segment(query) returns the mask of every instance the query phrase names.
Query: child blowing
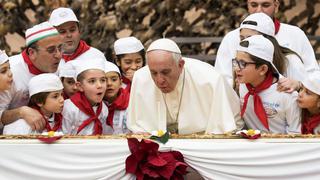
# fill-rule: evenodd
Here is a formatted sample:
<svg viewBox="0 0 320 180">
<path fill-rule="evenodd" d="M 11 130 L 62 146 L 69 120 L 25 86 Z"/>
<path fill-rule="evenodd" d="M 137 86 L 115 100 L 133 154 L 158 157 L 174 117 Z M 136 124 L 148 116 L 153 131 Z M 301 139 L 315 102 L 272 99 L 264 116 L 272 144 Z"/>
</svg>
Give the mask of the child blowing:
<svg viewBox="0 0 320 180">
<path fill-rule="evenodd" d="M 319 71 L 315 71 L 313 72 L 308 74 L 308 76 L 304 79 L 302 81 L 303 86 L 299 93 L 298 99 L 297 101 L 300 108 L 302 108 L 302 134 L 320 134 L 320 73 Z"/>
<path fill-rule="evenodd" d="M 76 93 L 67 100 L 65 102 L 65 108 L 62 114 L 64 118 L 63 123 L 63 132 L 66 134 L 91 135 L 112 134 L 112 128 L 106 124 L 106 120 L 108 115 L 108 109 L 106 105 L 102 102 L 106 89 L 106 78 L 104 70 L 105 66 L 105 61 L 101 59 L 89 59 L 85 61 L 76 60 L 72 61 L 74 68 L 75 66 L 76 74 L 77 82 L 76 82 L 79 92 Z"/>
<path fill-rule="evenodd" d="M 127 109 L 129 102 L 130 93 L 129 93 L 128 89 L 125 89 L 121 88 L 121 77 L 119 69 L 116 65 L 112 64 L 106 64 L 105 71 L 106 75 L 107 87 L 106 92 L 104 97 L 104 101 L 108 107 L 109 112 L 107 120 L 107 124 L 113 128 L 113 134 L 125 134 L 129 132 L 130 132 L 127 128 L 126 121 L 127 123 Z"/>
<path fill-rule="evenodd" d="M 20 119 L 8 125 L 4 126 L 4 130 L 3 134 L 41 134 L 42 132 L 57 131 L 61 131 L 62 123 L 62 115 L 60 114 L 63 109 L 64 104 L 64 100 L 62 94 L 63 86 L 58 76 L 54 74 L 50 73 L 45 73 L 36 76 L 31 79 L 28 85 L 29 89 L 29 94 L 30 98 L 28 106 L 33 108 L 40 112 L 40 113 L 46 121 L 46 125 L 44 130 L 40 132 L 38 131 L 32 131 L 32 129 L 27 123 L 24 119 Z"/>
<path fill-rule="evenodd" d="M 279 73 L 273 64 L 274 47 L 271 41 L 265 38 L 261 35 L 254 35 L 241 41 L 237 49 L 236 59 L 233 59 L 233 65 L 235 69 L 237 81 L 241 83 L 239 88 L 242 107 L 241 114 L 248 128 L 258 129 L 265 133 L 279 133 L 283 134 L 290 133 L 301 133 L 300 114 L 300 109 L 298 106 L 296 101 L 297 97 L 297 93 L 295 92 L 291 94 L 277 91 L 277 86 L 276 82 L 278 81 Z"/>
</svg>

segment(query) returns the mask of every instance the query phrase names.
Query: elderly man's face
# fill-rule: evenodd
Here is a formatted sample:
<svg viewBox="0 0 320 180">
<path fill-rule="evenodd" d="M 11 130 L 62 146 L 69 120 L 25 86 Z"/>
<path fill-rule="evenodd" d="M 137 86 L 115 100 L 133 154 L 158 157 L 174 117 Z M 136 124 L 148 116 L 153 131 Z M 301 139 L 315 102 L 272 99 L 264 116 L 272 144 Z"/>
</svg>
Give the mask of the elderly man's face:
<svg viewBox="0 0 320 180">
<path fill-rule="evenodd" d="M 159 50 L 155 50 L 147 53 L 147 64 L 149 67 L 151 74 L 153 80 L 158 88 L 164 93 L 168 93 L 174 90 L 176 86 L 177 82 L 182 71 L 184 65 L 184 61 L 181 59 L 178 64 L 174 59 L 173 60 L 172 53 L 165 51 Z"/>
<path fill-rule="evenodd" d="M 262 12 L 266 14 L 272 18 L 273 18 L 276 11 L 278 10 L 279 4 L 278 0 L 248 0 L 247 2 L 248 10 L 250 14 L 261 12 Z"/>
<path fill-rule="evenodd" d="M 37 46 L 37 48 L 35 49 L 29 48 L 29 56 L 31 60 L 36 67 L 43 72 L 49 73 L 53 73 L 56 72 L 61 59 L 62 40 L 60 35 L 54 35 L 56 36 L 51 36 L 40 40 L 36 42 Z"/>
</svg>

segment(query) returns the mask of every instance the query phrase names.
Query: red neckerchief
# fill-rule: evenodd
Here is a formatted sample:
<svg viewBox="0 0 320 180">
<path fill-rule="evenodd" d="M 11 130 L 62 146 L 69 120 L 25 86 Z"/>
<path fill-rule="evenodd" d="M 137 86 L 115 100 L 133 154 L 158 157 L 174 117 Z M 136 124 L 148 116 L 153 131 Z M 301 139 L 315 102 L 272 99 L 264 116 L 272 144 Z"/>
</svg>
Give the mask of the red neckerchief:
<svg viewBox="0 0 320 180">
<path fill-rule="evenodd" d="M 315 115 L 310 117 L 307 117 L 307 114 L 304 118 L 304 120 L 302 124 L 302 134 L 314 134 L 314 128 L 318 126 L 320 123 L 320 114 Z"/>
<path fill-rule="evenodd" d="M 77 92 L 72 97 L 71 95 L 70 100 L 83 112 L 89 116 L 89 118 L 82 123 L 79 127 L 77 131 L 78 134 L 80 131 L 91 123 L 94 122 L 94 130 L 93 135 L 101 135 L 102 133 L 102 124 L 98 117 L 99 117 L 100 114 L 102 110 L 102 103 L 99 103 L 99 105 L 97 109 L 97 113 L 95 113 L 90 103 L 84 94 L 85 93 L 79 92 Z"/>
<path fill-rule="evenodd" d="M 52 129 L 49 123 L 49 121 L 47 117 L 41 112 L 40 108 L 36 107 L 31 107 L 37 110 L 42 116 L 45 119 L 46 123 L 46 127 L 45 127 L 47 131 L 47 132 L 52 131 L 56 131 L 62 128 L 62 114 L 60 113 L 54 113 L 54 126 Z"/>
<path fill-rule="evenodd" d="M 278 19 L 274 18 L 275 34 L 275 35 L 279 32 L 280 26 L 280 21 Z"/>
<path fill-rule="evenodd" d="M 81 40 L 80 39 L 78 47 L 74 53 L 70 55 L 63 54 L 62 56 L 66 63 L 67 62 L 73 60 L 85 52 L 90 49 L 90 46 L 87 45 L 85 41 Z"/>
<path fill-rule="evenodd" d="M 43 72 L 36 67 L 34 65 L 30 59 L 25 49 L 22 53 L 22 56 L 24 61 L 28 66 L 29 72 L 35 75 L 38 75 L 43 73 L 45 72 Z"/>
<path fill-rule="evenodd" d="M 130 93 L 126 89 L 120 88 L 117 97 L 112 104 L 108 106 L 109 113 L 108 114 L 107 121 L 107 125 L 113 127 L 113 118 L 115 110 L 123 110 L 127 109 L 129 101 Z"/>
<path fill-rule="evenodd" d="M 129 92 L 130 92 L 131 88 L 131 80 L 130 80 L 124 76 L 122 76 L 122 82 L 126 84 L 127 85 L 125 89 Z"/>
<path fill-rule="evenodd" d="M 247 83 L 246 86 L 248 90 L 248 92 L 245 96 L 244 99 L 244 103 L 241 112 L 241 117 L 243 117 L 244 112 L 245 112 L 249 96 L 252 95 L 253 95 L 254 105 L 254 111 L 257 116 L 263 125 L 269 130 L 269 126 L 267 116 L 265 111 L 260 97 L 258 94 L 264 90 L 268 88 L 272 85 L 273 79 L 272 73 L 270 70 L 267 75 L 265 80 L 259 85 L 256 87 L 252 87 L 252 85 Z"/>
</svg>

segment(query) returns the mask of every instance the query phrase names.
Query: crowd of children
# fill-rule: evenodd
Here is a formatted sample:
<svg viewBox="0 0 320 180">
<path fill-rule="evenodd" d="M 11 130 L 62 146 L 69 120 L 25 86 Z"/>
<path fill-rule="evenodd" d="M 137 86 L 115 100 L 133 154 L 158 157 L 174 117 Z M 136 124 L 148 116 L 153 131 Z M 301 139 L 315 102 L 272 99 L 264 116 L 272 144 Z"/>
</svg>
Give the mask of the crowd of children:
<svg viewBox="0 0 320 180">
<path fill-rule="evenodd" d="M 117 39 L 114 43 L 115 58 L 113 63 L 106 60 L 102 52 L 90 46 L 84 41 L 80 39 L 80 26 L 77 18 L 70 8 L 58 8 L 52 12 L 49 21 L 44 24 L 30 28 L 26 36 L 28 49 L 21 55 L 31 74 L 22 86 L 26 86 L 28 98 L 28 108 L 37 113 L 44 122 L 43 128 L 31 126 L 28 116 L 16 116 L 18 120 L 9 120 L 3 121 L 3 134 L 40 134 L 44 132 L 55 131 L 73 135 L 130 134 L 127 124 L 128 107 L 130 99 L 131 83 L 135 72 L 146 64 L 144 45 L 134 36 Z M 236 36 L 239 42 L 228 46 L 230 54 L 234 56 L 233 60 L 218 61 L 218 67 L 226 79 L 232 77 L 232 81 L 228 81 L 238 92 L 241 105 L 241 115 L 245 125 L 240 128 L 251 129 L 258 129 L 266 133 L 275 133 L 286 134 L 291 133 L 320 134 L 320 71 L 318 66 L 306 66 L 304 60 L 295 52 L 289 48 L 280 46 L 275 36 L 276 28 L 272 19 L 264 13 L 253 13 L 242 22 Z M 0 51 L 0 97 L 5 99 L 9 91 L 19 85 L 12 80 L 19 75 L 16 70 L 14 75 L 10 69 L 10 65 L 15 64 L 17 60 L 9 58 L 4 51 Z M 41 69 L 34 64 L 33 56 L 41 48 L 61 59 L 60 63 L 56 63 L 49 67 L 42 64 L 45 68 Z M 49 36 L 55 36 L 58 32 L 61 36 L 61 44 L 56 46 L 40 47 L 38 41 Z M 9 113 L 5 111 L 9 105 L 1 105 L 1 116 L 9 117 Z"/>
</svg>

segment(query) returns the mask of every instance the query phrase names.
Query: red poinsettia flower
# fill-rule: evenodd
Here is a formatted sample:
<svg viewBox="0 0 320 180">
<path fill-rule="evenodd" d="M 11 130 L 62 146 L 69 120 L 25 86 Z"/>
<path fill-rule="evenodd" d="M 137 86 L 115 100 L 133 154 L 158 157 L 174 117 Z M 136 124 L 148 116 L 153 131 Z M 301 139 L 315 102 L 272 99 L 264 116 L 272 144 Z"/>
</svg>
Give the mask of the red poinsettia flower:
<svg viewBox="0 0 320 180">
<path fill-rule="evenodd" d="M 143 139 L 140 143 L 136 138 L 128 138 L 128 143 L 131 155 L 127 157 L 126 162 L 126 172 L 129 173 L 135 174 L 138 180 L 147 179 L 177 179 L 175 180 L 183 179 L 183 176 L 188 172 L 186 171 L 187 165 L 183 160 L 183 156 L 179 151 L 160 152 L 158 151 L 159 145 L 152 141 Z"/>
</svg>

